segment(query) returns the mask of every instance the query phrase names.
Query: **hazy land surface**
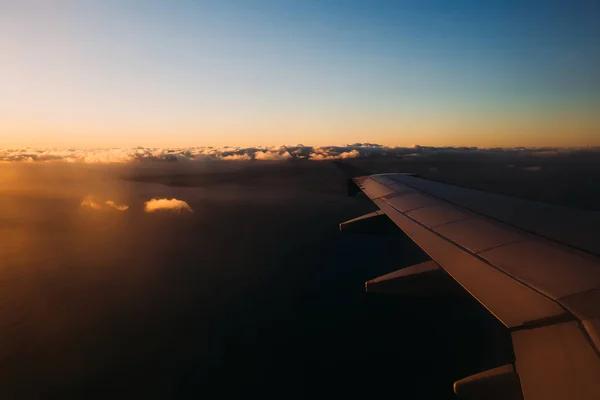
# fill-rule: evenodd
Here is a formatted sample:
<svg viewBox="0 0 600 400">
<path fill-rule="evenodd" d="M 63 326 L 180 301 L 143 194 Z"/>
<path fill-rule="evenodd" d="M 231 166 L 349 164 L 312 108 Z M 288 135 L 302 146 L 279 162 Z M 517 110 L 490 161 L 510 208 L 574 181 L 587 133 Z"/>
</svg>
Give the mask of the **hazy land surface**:
<svg viewBox="0 0 600 400">
<path fill-rule="evenodd" d="M 224 162 L 144 163 L 114 166 L 54 163 L 0 164 L 0 394 L 4 398 L 132 398 L 266 397 L 305 398 L 359 395 L 392 395 L 404 398 L 452 398 L 452 381 L 511 360 L 510 338 L 500 325 L 470 297 L 430 298 L 366 295 L 363 284 L 367 279 L 426 260 L 426 256 L 405 236 L 346 235 L 338 232 L 338 223 L 375 209 L 365 197 L 347 197 L 344 173 L 331 162 L 298 160 L 282 162 Z M 594 209 L 599 209 L 600 159 L 578 155 L 510 159 L 346 160 L 355 169 L 373 172 L 415 172 L 429 178 L 549 202 Z M 195 212 L 144 213 L 144 203 L 152 198 L 176 198 L 186 201 Z M 127 211 L 80 206 L 87 197 L 130 206 Z"/>
</svg>

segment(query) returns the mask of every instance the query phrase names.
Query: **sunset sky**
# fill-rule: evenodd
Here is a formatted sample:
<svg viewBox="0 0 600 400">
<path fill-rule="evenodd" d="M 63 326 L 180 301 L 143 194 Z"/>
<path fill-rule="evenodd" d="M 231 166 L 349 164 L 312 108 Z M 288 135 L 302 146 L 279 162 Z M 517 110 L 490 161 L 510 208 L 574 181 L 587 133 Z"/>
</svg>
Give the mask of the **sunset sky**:
<svg viewBox="0 0 600 400">
<path fill-rule="evenodd" d="M 324 145 L 365 142 L 394 146 L 425 145 L 454 146 L 600 146 L 600 3 L 592 1 L 431 1 L 322 0 L 112 1 L 28 1 L 0 0 L 0 146 L 57 146 L 64 147 L 237 145 L 242 146 L 291 144 Z"/>
</svg>

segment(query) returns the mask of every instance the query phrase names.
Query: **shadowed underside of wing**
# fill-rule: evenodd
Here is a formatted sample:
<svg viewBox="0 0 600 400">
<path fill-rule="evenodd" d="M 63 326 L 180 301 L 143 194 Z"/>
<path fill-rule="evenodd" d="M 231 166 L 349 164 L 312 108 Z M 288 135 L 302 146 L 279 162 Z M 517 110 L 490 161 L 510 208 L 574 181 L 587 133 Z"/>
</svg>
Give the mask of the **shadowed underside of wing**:
<svg viewBox="0 0 600 400">
<path fill-rule="evenodd" d="M 597 354 L 600 343 L 600 244 L 593 229 L 600 224 L 600 214 L 523 200 L 426 180 L 404 174 L 383 174 L 355 178 L 356 184 L 395 224 L 407 234 L 448 274 L 512 331 L 516 373 L 526 400 L 557 399 L 600 399 L 600 359 Z"/>
</svg>

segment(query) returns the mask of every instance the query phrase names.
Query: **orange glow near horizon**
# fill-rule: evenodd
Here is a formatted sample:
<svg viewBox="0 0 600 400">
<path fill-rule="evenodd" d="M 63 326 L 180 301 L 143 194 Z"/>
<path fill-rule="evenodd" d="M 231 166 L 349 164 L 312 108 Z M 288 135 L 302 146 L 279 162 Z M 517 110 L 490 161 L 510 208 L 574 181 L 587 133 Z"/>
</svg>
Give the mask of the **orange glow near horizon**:
<svg viewBox="0 0 600 400">
<path fill-rule="evenodd" d="M 493 147 L 571 147 L 600 146 L 600 118 L 584 113 L 556 113 L 545 118 L 524 116 L 509 118 L 498 115 L 473 118 L 454 116 L 443 116 L 439 118 L 419 119 L 411 116 L 384 119 L 376 117 L 371 120 L 365 116 L 328 121 L 324 119 L 316 120 L 306 117 L 296 120 L 281 118 L 249 121 L 248 119 L 212 121 L 194 124 L 191 120 L 181 124 L 129 120 L 125 125 L 118 121 L 105 121 L 86 126 L 83 121 L 72 121 L 68 123 L 38 121 L 30 123 L 17 121 L 3 121 L 0 127 L 0 147 L 74 147 L 78 148 L 131 147 L 139 146 L 150 147 L 231 146 L 269 146 L 302 144 L 315 146 L 338 145 L 361 142 L 367 142 L 390 146 L 409 146 L 417 144 L 428 146 L 470 146 L 486 148 Z"/>
</svg>

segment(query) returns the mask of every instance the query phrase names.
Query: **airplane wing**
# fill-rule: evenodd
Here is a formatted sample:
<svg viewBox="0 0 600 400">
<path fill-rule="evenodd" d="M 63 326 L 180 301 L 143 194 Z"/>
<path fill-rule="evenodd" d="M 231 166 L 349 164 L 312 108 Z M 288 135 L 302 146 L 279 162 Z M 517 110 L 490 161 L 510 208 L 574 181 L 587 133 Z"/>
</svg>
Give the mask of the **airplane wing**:
<svg viewBox="0 0 600 400">
<path fill-rule="evenodd" d="M 367 291 L 375 291 L 385 286 L 388 293 L 395 287 L 417 287 L 440 274 L 449 275 L 477 300 L 510 330 L 515 356 L 514 363 L 480 373 L 456 382 L 454 388 L 457 394 L 477 399 L 487 399 L 504 391 L 506 398 L 522 398 L 528 400 L 575 399 L 585 400 L 600 399 L 600 233 L 600 213 L 549 205 L 427 180 L 406 174 L 380 174 L 353 179 L 359 187 L 381 210 L 339 225 L 342 231 L 353 231 L 355 227 L 368 226 L 369 221 L 388 217 L 431 257 L 432 261 L 397 271 L 366 283 Z"/>
</svg>

